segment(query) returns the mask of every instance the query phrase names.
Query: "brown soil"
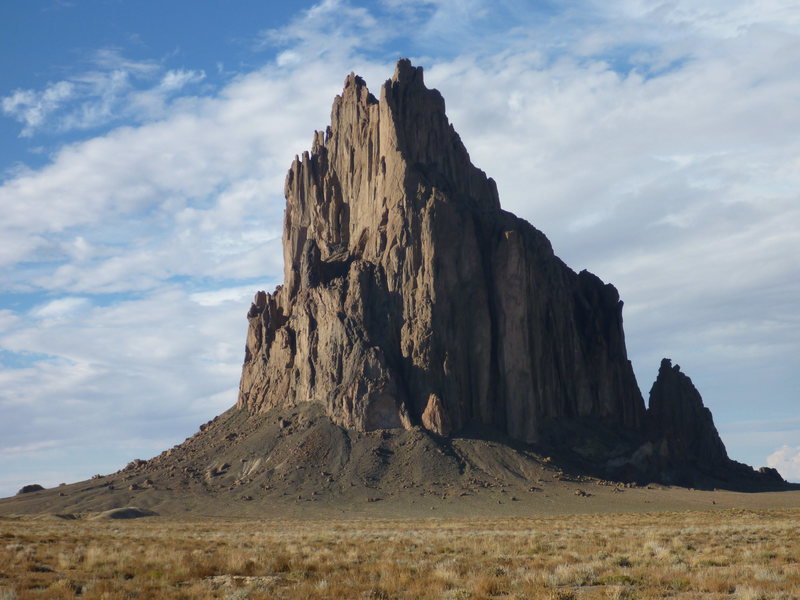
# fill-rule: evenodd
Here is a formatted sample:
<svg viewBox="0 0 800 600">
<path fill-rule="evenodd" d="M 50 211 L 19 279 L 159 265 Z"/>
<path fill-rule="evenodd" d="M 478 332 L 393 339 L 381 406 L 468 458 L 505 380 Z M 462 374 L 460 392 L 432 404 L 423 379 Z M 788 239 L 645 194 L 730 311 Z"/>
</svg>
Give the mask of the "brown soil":
<svg viewBox="0 0 800 600">
<path fill-rule="evenodd" d="M 524 447 L 510 445 L 503 440 L 480 437 L 439 438 L 420 428 L 363 433 L 341 429 L 330 421 L 314 403 L 303 406 L 275 410 L 256 416 L 234 409 L 225 412 L 185 442 L 148 461 L 136 461 L 117 473 L 86 481 L 0 500 L 0 515 L 31 514 L 88 515 L 125 507 L 136 507 L 167 515 L 288 518 L 395 517 L 400 518 L 538 515 L 730 508 L 775 508 L 800 507 L 800 490 L 750 493 L 617 483 L 589 476 Z"/>
</svg>

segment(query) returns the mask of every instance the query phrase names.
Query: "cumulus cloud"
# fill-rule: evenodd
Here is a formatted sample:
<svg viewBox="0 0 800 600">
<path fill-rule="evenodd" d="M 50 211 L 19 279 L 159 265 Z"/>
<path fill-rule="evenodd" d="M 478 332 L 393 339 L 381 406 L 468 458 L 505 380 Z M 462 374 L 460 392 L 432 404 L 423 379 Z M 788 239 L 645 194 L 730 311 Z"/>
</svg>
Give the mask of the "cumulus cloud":
<svg viewBox="0 0 800 600">
<path fill-rule="evenodd" d="M 793 481 L 800 481 L 800 447 L 794 446 L 784 445 L 768 456 L 767 461 L 767 465 L 778 470 L 785 479 Z"/>
</svg>

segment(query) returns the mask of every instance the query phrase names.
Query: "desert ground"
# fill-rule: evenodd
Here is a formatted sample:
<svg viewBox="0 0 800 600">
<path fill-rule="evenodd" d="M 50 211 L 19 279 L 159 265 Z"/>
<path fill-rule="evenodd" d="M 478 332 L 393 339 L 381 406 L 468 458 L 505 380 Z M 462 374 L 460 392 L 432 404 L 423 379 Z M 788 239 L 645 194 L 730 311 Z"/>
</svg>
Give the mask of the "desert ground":
<svg viewBox="0 0 800 600">
<path fill-rule="evenodd" d="M 788 599 L 800 597 L 800 508 L 719 508 L 715 503 L 710 510 L 528 516 L 390 519 L 364 515 L 345 518 L 201 518 L 156 516 L 132 519 L 113 519 L 114 514 L 11 516 L 0 518 L 0 595 L 1 599 L 58 598 L 303 598 L 514 598 L 577 599 L 628 598 Z M 770 503 L 798 505 L 798 495 L 793 492 Z M 649 490 L 656 504 L 662 490 Z"/>
<path fill-rule="evenodd" d="M 421 431 L 344 432 L 313 411 L 251 417 L 232 410 L 205 426 L 187 441 L 147 461 L 136 461 L 115 473 L 0 500 L 0 600 L 38 598 L 304 598 L 531 598 L 562 599 L 637 598 L 800 599 L 800 492 L 795 485 L 760 492 L 614 482 L 573 469 L 539 453 L 491 439 L 463 438 L 445 440 Z"/>
</svg>

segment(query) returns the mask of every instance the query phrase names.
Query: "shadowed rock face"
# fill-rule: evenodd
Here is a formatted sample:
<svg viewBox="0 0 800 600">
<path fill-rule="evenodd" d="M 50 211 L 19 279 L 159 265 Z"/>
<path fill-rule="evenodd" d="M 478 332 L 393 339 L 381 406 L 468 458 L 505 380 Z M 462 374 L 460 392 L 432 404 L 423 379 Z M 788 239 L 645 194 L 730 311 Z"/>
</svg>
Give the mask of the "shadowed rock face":
<svg viewBox="0 0 800 600">
<path fill-rule="evenodd" d="M 649 408 L 647 413 L 649 433 L 656 446 L 659 455 L 671 463 L 711 469 L 728 465 L 729 459 L 726 450 L 714 424 L 710 410 L 704 406 L 702 398 L 689 377 L 682 373 L 678 365 L 673 366 L 669 359 L 662 359 L 657 378 L 650 391 Z"/>
<path fill-rule="evenodd" d="M 379 100 L 368 91 L 363 80 L 351 73 L 333 104 L 330 128 L 314 135 L 312 150 L 294 160 L 285 182 L 286 205 L 283 242 L 285 264 L 284 285 L 269 294 L 259 291 L 248 315 L 249 329 L 238 405 L 254 412 L 308 401 L 320 403 L 337 424 L 362 431 L 421 424 L 444 436 L 469 424 L 491 425 L 520 441 L 536 442 L 552 419 L 591 419 L 608 426 L 640 431 L 644 426 L 644 406 L 625 348 L 620 301 L 616 289 L 588 272 L 575 273 L 556 257 L 547 238 L 528 223 L 500 209 L 495 183 L 475 166 L 447 118 L 442 95 L 424 86 L 422 69 L 400 59 L 392 78 L 382 85 Z"/>
</svg>

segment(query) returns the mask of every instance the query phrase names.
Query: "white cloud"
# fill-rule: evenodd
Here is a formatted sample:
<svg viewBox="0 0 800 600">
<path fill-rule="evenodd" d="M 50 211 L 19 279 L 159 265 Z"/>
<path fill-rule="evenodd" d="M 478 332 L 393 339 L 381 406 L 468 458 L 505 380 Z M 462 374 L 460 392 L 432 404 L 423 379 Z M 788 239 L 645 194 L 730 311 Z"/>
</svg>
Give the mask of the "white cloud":
<svg viewBox="0 0 800 600">
<path fill-rule="evenodd" d="M 224 303 L 236 302 L 240 307 L 245 305 L 247 299 L 254 294 L 252 286 L 239 286 L 232 288 L 227 288 L 219 289 L 207 292 L 199 292 L 190 295 L 190 299 L 201 306 L 217 306 Z"/>
<path fill-rule="evenodd" d="M 281 67 L 299 66 L 305 62 L 323 59 L 334 62 L 344 57 L 348 58 L 364 49 L 378 46 L 397 35 L 397 31 L 388 28 L 377 20 L 369 9 L 353 5 L 345 0 L 323 0 L 308 9 L 303 11 L 288 24 L 279 28 L 271 28 L 261 32 L 256 48 L 290 46 L 278 55 L 276 63 Z"/>
<path fill-rule="evenodd" d="M 56 122 L 57 129 L 63 131 L 87 129 L 103 125 L 113 120 L 117 114 L 123 110 L 122 105 L 127 95 L 133 88 L 133 83 L 131 73 L 124 70 L 115 70 L 108 72 L 97 72 L 87 73 L 75 79 L 82 88 L 82 101 L 72 108 L 65 111 Z"/>
<path fill-rule="evenodd" d="M 197 100 L 194 114 L 188 113 L 135 129 L 127 128 L 63 149 L 49 166 L 37 172 L 26 172 L 0 186 L 0 202 L 7 208 L 1 229 L 8 233 L 0 243 L 0 257 L 8 265 L 24 260 L 69 261 L 41 279 L 41 286 L 88 291 L 114 291 L 127 285 L 125 276 L 135 270 L 129 289 L 141 289 L 162 278 L 216 267 L 225 255 L 230 262 L 254 251 L 279 234 L 283 175 L 296 148 L 306 145 L 307 128 L 298 126 L 311 102 L 302 98 L 281 120 L 271 117 L 282 110 L 283 98 L 296 83 L 295 78 L 274 81 L 258 73 L 237 81 L 222 100 Z M 241 273 L 241 269 L 227 276 L 259 276 L 258 272 Z M 324 112 L 322 101 L 315 109 L 322 123 Z M 266 214 L 262 207 L 272 202 L 277 210 Z"/>
<path fill-rule="evenodd" d="M 49 84 L 41 91 L 20 89 L 1 99 L 2 112 L 24 124 L 20 136 L 27 137 L 48 130 L 58 132 L 90 129 L 125 120 L 144 121 L 165 116 L 169 100 L 184 87 L 200 83 L 205 79 L 205 73 L 197 70 L 177 69 L 168 70 L 158 78 L 163 69 L 156 61 L 134 61 L 125 58 L 114 48 L 97 51 L 89 61 L 89 68 L 73 75 L 65 80 Z"/>
<path fill-rule="evenodd" d="M 166 91 L 174 91 L 182 89 L 186 85 L 190 83 L 198 83 L 205 78 L 205 73 L 202 71 L 179 69 L 168 71 L 162 78 L 159 87 Z"/>
<path fill-rule="evenodd" d="M 0 309 L 0 333 L 11 329 L 15 327 L 19 324 L 20 320 L 19 316 L 12 311 L 7 309 Z"/>
<path fill-rule="evenodd" d="M 91 304 L 87 298 L 77 297 L 66 297 L 51 301 L 45 304 L 36 307 L 30 311 L 30 315 L 37 320 L 57 320 L 74 317 L 78 313 L 88 307 Z"/>
<path fill-rule="evenodd" d="M 70 257 L 77 263 L 83 263 L 97 254 L 97 247 L 87 242 L 84 236 L 79 235 L 70 240 L 65 240 L 62 244 L 63 252 Z"/>
<path fill-rule="evenodd" d="M 61 443 L 61 440 L 44 440 L 15 446 L 0 447 L 0 456 L 7 460 L 24 455 L 37 454 L 56 447 Z"/>
<path fill-rule="evenodd" d="M 87 404 L 89 400 L 81 400 L 79 394 L 85 383 L 93 378 L 98 379 L 100 374 L 97 368 L 84 361 L 73 361 L 58 358 L 51 360 L 36 360 L 32 366 L 0 370 L 0 407 L 8 416 L 4 424 L 8 429 L 4 434 L 5 440 L 23 434 L 34 437 L 35 428 L 31 426 L 31 421 L 21 417 L 30 409 L 38 411 L 48 410 L 50 415 L 70 415 L 70 404 Z M 29 353 L 27 343 L 15 343 L 16 331 L 3 334 L 2 349 L 20 354 L 24 356 Z M 37 354 L 42 353 L 56 355 L 56 350 L 51 351 L 41 345 Z M 48 399 L 58 398 L 58 407 L 53 407 Z M 46 330 L 38 330 L 40 336 L 46 334 Z M 12 343 L 6 345 L 6 339 Z"/>
<path fill-rule="evenodd" d="M 64 80 L 47 86 L 43 91 L 39 92 L 32 90 L 17 90 L 10 95 L 2 98 L 2 109 L 4 113 L 16 119 L 24 125 L 20 136 L 27 137 L 42 125 L 47 117 L 75 94 L 75 85 Z"/>
<path fill-rule="evenodd" d="M 778 470 L 785 479 L 793 481 L 800 481 L 800 447 L 796 447 L 784 445 L 771 454 L 767 459 L 767 465 Z"/>
<path fill-rule="evenodd" d="M 203 81 L 207 77 L 204 71 L 177 69 L 168 71 L 164 74 L 158 85 L 151 88 L 133 93 L 128 100 L 129 104 L 128 111 L 142 119 L 156 119 L 166 116 L 168 109 L 168 102 L 178 92 L 188 85 L 197 84 Z"/>
<path fill-rule="evenodd" d="M 757 3 L 753 3 L 746 0 L 716 0 L 706 1 L 701 4 L 687 0 L 664 2 L 660 0 L 629 0 L 624 2 L 615 3 L 620 13 L 647 23 L 659 22 L 677 28 L 698 31 L 706 35 L 717 37 L 734 37 L 746 30 L 758 25 L 767 25 L 780 29 L 790 29 L 800 25 L 800 9 L 796 3 L 783 0 L 763 0 Z"/>
<path fill-rule="evenodd" d="M 88 59 L 88 63 L 91 68 L 90 73 L 97 71 L 124 71 L 140 77 L 150 76 L 158 72 L 161 68 L 157 60 L 135 60 L 127 58 L 122 54 L 119 48 L 113 47 L 107 47 L 96 50 Z"/>
<path fill-rule="evenodd" d="M 51 319 L 43 323 L 0 312 L 0 322 L 7 321 L 0 329 L 0 348 L 19 357 L 34 356 L 25 366 L 0 369 L 0 411 L 4 416 L 0 430 L 3 443 L 0 453 L 3 475 L 0 479 L 0 493 L 14 493 L 22 484 L 38 482 L 47 485 L 116 470 L 135 457 L 148 457 L 184 439 L 202 423 L 235 403 L 246 325 L 244 302 L 223 301 L 223 293 L 194 296 L 175 288 L 137 298 L 117 301 L 109 305 L 72 313 L 71 318 Z M 46 477 L 39 473 L 61 468 L 63 474 Z M 47 310 L 61 314 L 56 301 L 46 304 Z M 238 290 L 230 296 L 243 296 L 245 290 Z M 2 490 L 3 480 L 8 479 L 7 488 Z"/>
</svg>

